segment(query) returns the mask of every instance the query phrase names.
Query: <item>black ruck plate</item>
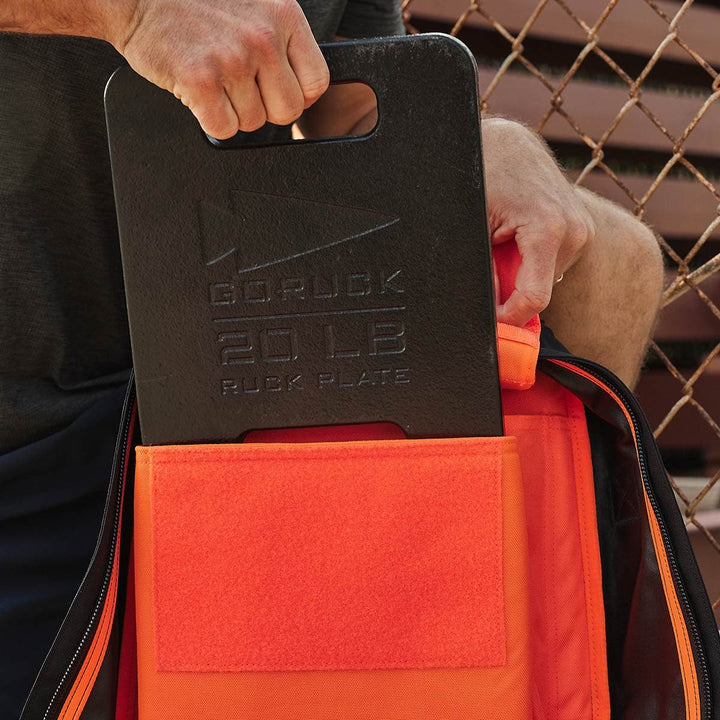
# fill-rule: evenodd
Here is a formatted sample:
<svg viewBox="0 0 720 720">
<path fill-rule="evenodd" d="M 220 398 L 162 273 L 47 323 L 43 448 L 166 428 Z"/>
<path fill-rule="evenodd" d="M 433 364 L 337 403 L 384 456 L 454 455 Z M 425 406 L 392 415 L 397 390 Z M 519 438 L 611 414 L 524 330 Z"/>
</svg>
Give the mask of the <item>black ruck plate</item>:
<svg viewBox="0 0 720 720">
<path fill-rule="evenodd" d="M 118 71 L 107 86 L 106 105 L 143 443 L 150 444 L 232 441 L 250 429 L 393 421 L 411 437 L 445 437 L 502 434 L 491 267 L 484 203 L 475 62 L 466 47 L 446 35 L 427 35 L 326 45 L 323 49 L 334 81 L 364 81 L 373 88 L 378 98 L 379 123 L 369 136 L 220 150 L 207 140 L 190 112 L 168 93 L 153 86 L 126 67 Z"/>
</svg>

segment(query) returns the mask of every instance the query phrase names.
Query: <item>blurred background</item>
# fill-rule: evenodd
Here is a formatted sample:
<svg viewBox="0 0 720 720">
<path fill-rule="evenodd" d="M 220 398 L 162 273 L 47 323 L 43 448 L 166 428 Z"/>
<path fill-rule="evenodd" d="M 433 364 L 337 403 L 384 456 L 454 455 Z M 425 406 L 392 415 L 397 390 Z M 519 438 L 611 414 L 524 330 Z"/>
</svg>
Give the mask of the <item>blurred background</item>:
<svg viewBox="0 0 720 720">
<path fill-rule="evenodd" d="M 474 52 L 478 62 L 482 111 L 520 120 L 544 135 L 570 179 L 627 207 L 656 230 L 667 263 L 664 305 L 637 393 L 653 427 L 674 487 L 719 622 L 720 616 L 720 101 L 720 5 L 714 0 L 476 0 L 404 0 L 405 21 L 410 32 L 448 32 L 458 37 Z"/>
</svg>

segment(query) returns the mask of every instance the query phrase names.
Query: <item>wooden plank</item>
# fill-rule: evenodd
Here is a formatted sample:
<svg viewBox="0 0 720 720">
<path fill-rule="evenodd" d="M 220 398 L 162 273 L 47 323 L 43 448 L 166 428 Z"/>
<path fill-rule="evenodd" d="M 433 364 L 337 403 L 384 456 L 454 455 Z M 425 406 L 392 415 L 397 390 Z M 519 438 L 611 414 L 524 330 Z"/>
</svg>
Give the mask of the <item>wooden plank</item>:
<svg viewBox="0 0 720 720">
<path fill-rule="evenodd" d="M 720 599 L 720 556 L 715 548 L 704 534 L 695 525 L 689 524 L 688 528 L 690 540 L 710 599 L 713 603 Z M 712 534 L 716 542 L 720 543 L 720 510 L 697 513 L 697 521 Z M 716 621 L 720 627 L 720 605 L 714 611 Z"/>
<path fill-rule="evenodd" d="M 660 446 L 667 449 L 704 448 L 707 453 L 716 459 L 720 450 L 720 440 L 706 421 L 696 409 L 688 404 L 681 408 L 658 438 Z M 652 427 L 656 428 L 663 420 L 682 394 L 682 384 L 664 369 L 645 370 L 635 391 Z M 720 395 L 717 391 L 717 385 L 720 380 L 720 368 L 716 365 L 712 365 L 694 384 L 693 397 L 715 420 L 720 419 Z M 684 369 L 685 378 L 689 378 L 693 371 Z"/>
<path fill-rule="evenodd" d="M 666 237 L 700 237 L 717 215 L 718 211 L 718 201 L 705 187 L 695 180 L 673 179 L 665 179 L 647 202 L 644 219 L 655 228 L 657 232 Z M 583 185 L 603 196 L 615 201 L 633 211 L 633 204 L 626 193 L 602 170 L 595 170 L 584 180 Z M 619 176 L 620 181 L 638 197 L 642 197 L 651 185 L 652 179 L 641 175 L 623 175 Z M 716 228 L 709 241 L 715 244 L 720 237 L 720 228 Z M 578 176 L 580 171 L 570 171 L 567 176 L 574 181 Z"/>
<path fill-rule="evenodd" d="M 596 141 L 600 139 L 630 98 L 625 87 L 574 79 L 563 92 L 563 108 L 585 134 Z M 535 77 L 526 73 L 507 71 L 488 98 L 488 111 L 519 119 L 536 128 L 550 106 L 551 92 Z M 706 101 L 705 97 L 685 96 L 646 89 L 642 96 L 642 101 L 674 138 L 680 137 Z M 610 146 L 666 152 L 669 158 L 672 151 L 672 143 L 639 108 L 631 107 L 609 139 Z M 703 155 L 720 155 L 720 98 L 711 105 L 684 144 L 685 152 Z M 577 133 L 564 117 L 555 112 L 543 129 L 543 135 L 550 140 L 575 143 L 579 139 Z M 497 75 L 496 71 L 488 68 L 478 68 L 480 92 L 483 96 Z M 554 87 L 559 86 L 561 78 L 548 77 Z"/>
<path fill-rule="evenodd" d="M 654 334 L 654 339 L 660 342 L 669 341 L 695 341 L 699 340 L 716 342 L 720 342 L 720 321 L 712 312 L 704 301 L 692 290 L 672 302 L 661 311 Z M 720 306 L 720 275 L 715 275 L 701 283 L 700 287 L 716 305 Z M 673 281 L 676 275 L 668 273 L 668 280 Z"/>
<path fill-rule="evenodd" d="M 625 0 L 616 6 L 598 32 L 601 47 L 607 51 L 616 50 L 651 56 L 668 33 L 668 25 L 642 0 Z M 716 67 L 720 67 L 720 44 L 717 40 L 720 23 L 720 12 L 716 8 L 695 4 L 688 11 L 678 26 L 679 36 L 695 51 Z M 584 45 L 588 41 L 585 34 L 558 3 L 550 0 L 542 11 L 531 31 L 532 36 Z M 539 5 L 539 0 L 481 0 L 480 5 L 498 22 L 516 36 Z M 469 0 L 413 0 L 408 9 L 412 15 L 452 25 L 470 6 Z M 568 7 L 590 27 L 596 23 L 607 3 L 596 0 L 566 0 Z M 664 57 L 685 62 L 694 62 L 685 50 L 673 42 L 665 49 Z M 657 0 L 657 6 L 672 18 L 681 7 L 681 3 L 670 0 Z M 473 11 L 467 19 L 468 25 L 487 28 L 492 26 L 478 13 Z"/>
</svg>

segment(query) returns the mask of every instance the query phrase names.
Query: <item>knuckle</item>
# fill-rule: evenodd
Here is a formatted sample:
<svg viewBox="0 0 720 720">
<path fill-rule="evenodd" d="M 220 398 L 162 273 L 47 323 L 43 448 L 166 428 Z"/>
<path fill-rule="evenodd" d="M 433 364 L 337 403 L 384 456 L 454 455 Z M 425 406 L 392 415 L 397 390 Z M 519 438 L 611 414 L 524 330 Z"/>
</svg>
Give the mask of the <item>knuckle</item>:
<svg viewBox="0 0 720 720">
<path fill-rule="evenodd" d="M 308 79 L 303 81 L 302 88 L 305 98 L 309 100 L 314 100 L 322 96 L 329 86 L 330 80 L 330 76 L 327 67 L 319 70 L 312 76 Z"/>
<path fill-rule="evenodd" d="M 266 65 L 275 66 L 279 64 L 279 59 L 280 47 L 277 34 L 273 28 L 268 26 L 262 26 L 254 29 L 248 40 L 253 52 L 257 54 L 259 61 Z"/>
<path fill-rule="evenodd" d="M 221 47 L 215 50 L 208 61 L 208 65 L 214 69 L 218 78 L 237 77 L 241 77 L 250 73 L 254 68 L 251 56 L 251 52 L 244 43 L 238 43 L 233 46 Z"/>
<path fill-rule="evenodd" d="M 567 246 L 572 256 L 576 255 L 582 251 L 588 243 L 594 239 L 595 231 L 595 227 L 592 220 L 589 216 L 577 215 L 569 225 Z"/>
<path fill-rule="evenodd" d="M 197 118 L 206 133 L 215 138 L 221 140 L 227 139 L 232 137 L 237 133 L 238 129 L 237 123 L 229 120 L 218 120 L 214 118 L 209 118 L 204 121 L 199 117 Z"/>
<path fill-rule="evenodd" d="M 195 66 L 201 74 L 211 78 L 218 84 L 222 84 L 223 80 L 229 76 L 238 76 L 252 69 L 251 53 L 243 42 L 232 45 L 219 45 L 208 50 L 202 61 L 196 62 Z"/>
<path fill-rule="evenodd" d="M 596 231 L 596 227 L 594 222 L 592 218 L 588 218 L 585 224 L 586 230 L 585 235 L 586 243 L 591 242 L 595 239 Z"/>
<path fill-rule="evenodd" d="M 252 72 L 254 76 L 254 67 L 251 58 L 250 52 L 243 46 L 239 46 L 233 49 L 232 53 L 223 59 L 224 66 L 228 68 L 229 73 L 236 76 L 248 75 Z"/>
<path fill-rule="evenodd" d="M 589 236 L 589 226 L 584 220 L 578 217 L 571 220 L 568 223 L 567 229 L 568 243 L 571 247 L 579 249 L 585 245 Z"/>
<path fill-rule="evenodd" d="M 585 226 L 587 228 L 586 235 L 586 242 L 592 242 L 595 238 L 595 233 L 597 232 L 597 228 L 592 218 L 589 218 Z"/>
<path fill-rule="evenodd" d="M 297 20 L 302 17 L 302 13 L 300 6 L 296 0 L 275 0 L 276 10 L 277 16 L 286 21 L 293 20 Z"/>
<path fill-rule="evenodd" d="M 281 110 L 268 114 L 268 120 L 273 123 L 279 125 L 289 125 L 296 121 L 302 113 L 302 105 L 298 105 L 297 108 L 294 104 L 285 107 Z"/>
<path fill-rule="evenodd" d="M 541 220 L 542 226 L 545 234 L 552 240 L 556 242 L 564 238 L 568 230 L 568 221 L 560 209 L 552 209 L 545 212 Z"/>
<path fill-rule="evenodd" d="M 267 117 L 265 110 L 261 107 L 243 115 L 240 120 L 240 125 L 239 129 L 244 132 L 252 132 L 259 129 L 266 123 Z"/>
<path fill-rule="evenodd" d="M 218 140 L 227 140 L 235 136 L 238 131 L 237 127 L 226 126 L 219 128 L 216 132 L 207 131 L 210 136 L 215 138 Z"/>
<path fill-rule="evenodd" d="M 205 132 L 212 137 L 219 139 L 226 139 L 235 135 L 238 130 L 238 123 L 235 114 L 211 105 L 193 108 L 193 112 Z"/>
<path fill-rule="evenodd" d="M 191 102 L 196 102 L 198 98 L 203 98 L 218 91 L 221 87 L 220 76 L 213 61 L 201 64 L 194 64 L 184 69 L 179 76 L 179 80 L 178 85 L 183 89 L 182 94 L 190 99 Z"/>
<path fill-rule="evenodd" d="M 271 106 L 266 104 L 267 115 L 267 119 L 271 122 L 281 125 L 287 125 L 296 121 L 300 116 L 304 109 L 304 105 L 302 93 L 297 85 L 293 83 L 287 83 L 283 93 L 279 102 Z"/>
<path fill-rule="evenodd" d="M 551 297 L 551 287 L 546 288 L 534 288 L 518 290 L 517 304 L 518 308 L 531 315 L 539 313 L 546 308 L 550 301 Z"/>
</svg>

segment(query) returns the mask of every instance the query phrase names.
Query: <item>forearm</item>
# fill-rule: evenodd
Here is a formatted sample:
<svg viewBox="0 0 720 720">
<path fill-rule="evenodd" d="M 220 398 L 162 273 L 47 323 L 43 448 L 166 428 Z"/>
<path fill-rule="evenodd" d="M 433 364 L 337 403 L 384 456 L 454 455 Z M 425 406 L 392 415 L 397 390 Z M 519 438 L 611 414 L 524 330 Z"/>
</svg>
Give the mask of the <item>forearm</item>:
<svg viewBox="0 0 720 720">
<path fill-rule="evenodd" d="M 127 21 L 132 13 L 132 4 L 121 0 L 44 0 L 40 2 L 36 0 L 4 0 L 0 5 L 0 31 L 34 34 L 48 34 L 73 35 L 98 38 L 115 43 L 121 27 L 127 25 Z"/>
</svg>

